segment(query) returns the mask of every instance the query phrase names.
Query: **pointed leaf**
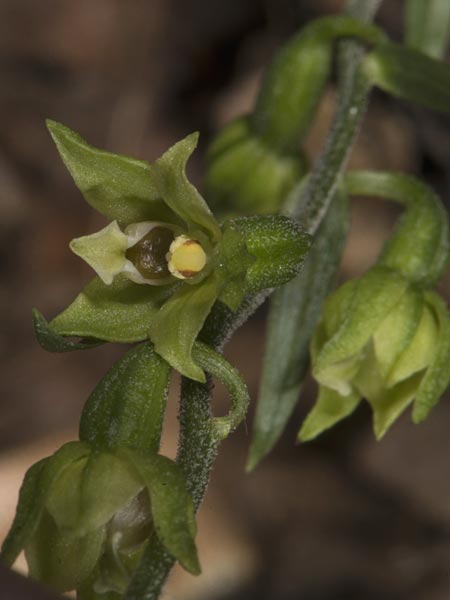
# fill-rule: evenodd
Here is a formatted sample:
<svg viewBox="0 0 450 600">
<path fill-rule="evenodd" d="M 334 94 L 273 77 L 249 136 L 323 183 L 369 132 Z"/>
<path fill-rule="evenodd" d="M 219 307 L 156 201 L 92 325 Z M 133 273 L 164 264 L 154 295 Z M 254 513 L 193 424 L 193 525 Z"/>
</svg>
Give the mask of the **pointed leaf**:
<svg viewBox="0 0 450 600">
<path fill-rule="evenodd" d="M 421 52 L 404 46 L 392 43 L 385 43 L 380 45 L 367 55 L 363 63 L 364 72 L 372 84 L 376 85 L 385 91 L 399 97 L 425 106 L 429 108 L 446 113 L 450 112 L 450 66 L 427 56 Z"/>
<path fill-rule="evenodd" d="M 32 313 L 33 317 L 33 324 L 36 337 L 42 348 L 49 352 L 65 352 L 77 350 L 91 349 L 102 344 L 103 342 L 96 340 L 89 340 L 87 339 L 79 342 L 75 342 L 59 335 L 52 329 L 50 327 L 47 321 L 37 309 L 33 309 Z"/>
<path fill-rule="evenodd" d="M 204 382 L 205 376 L 202 370 L 194 361 L 191 355 L 192 347 L 218 295 L 218 283 L 213 274 L 196 285 L 184 285 L 167 301 L 157 313 L 152 315 L 148 328 L 149 333 L 156 350 L 169 364 L 183 375 L 197 381 Z"/>
<path fill-rule="evenodd" d="M 47 125 L 61 157 L 86 201 L 96 210 L 111 220 L 116 220 L 123 225 L 143 221 L 156 220 L 174 222 L 174 215 L 162 200 L 153 182 L 149 163 L 124 156 L 111 153 L 92 147 L 76 133 L 63 125 L 54 121 L 48 120 Z"/>
<path fill-rule="evenodd" d="M 191 497 L 187 491 L 184 477 L 179 467 L 171 460 L 161 455 L 145 456 L 135 451 L 127 449 L 118 449 L 117 454 L 132 463 L 144 481 L 149 493 L 153 520 L 157 535 L 170 554 L 176 558 L 185 569 L 194 574 L 199 574 L 200 570 L 194 538 L 196 531 L 193 503 Z"/>
<path fill-rule="evenodd" d="M 51 321 L 50 326 L 57 334 L 71 336 L 92 337 L 111 342 L 132 342 L 141 341 L 148 338 L 149 321 L 176 288 L 176 285 L 160 286 L 140 285 L 132 282 L 123 276 L 118 276 L 111 285 L 107 286 L 97 277 L 89 283 L 70 306 Z"/>
<path fill-rule="evenodd" d="M 220 236 L 220 229 L 215 219 L 204 200 L 193 185 L 187 179 L 185 170 L 187 161 L 197 145 L 198 134 L 194 133 L 174 145 L 159 159 L 152 165 L 151 172 L 153 180 L 160 195 L 171 209 L 189 225 L 190 229 L 202 228 L 212 239 L 217 240 Z"/>
<path fill-rule="evenodd" d="M 313 243 L 302 270 L 297 277 L 275 292 L 272 297 L 269 315 L 266 348 L 264 359 L 262 381 L 253 426 L 252 440 L 247 465 L 247 470 L 252 470 L 273 447 L 284 429 L 297 401 L 302 383 L 309 363 L 309 342 L 320 312 L 323 301 L 333 285 L 348 227 L 348 201 L 345 194 L 338 193 L 314 238 Z"/>
<path fill-rule="evenodd" d="M 112 449 L 120 445 L 151 452 L 157 452 L 159 448 L 162 426 L 167 398 L 170 370 L 168 363 L 157 354 L 150 343 L 144 343 L 130 350 L 113 366 L 91 394 L 84 407 L 80 424 L 80 439 L 90 443 L 99 449 Z"/>
</svg>

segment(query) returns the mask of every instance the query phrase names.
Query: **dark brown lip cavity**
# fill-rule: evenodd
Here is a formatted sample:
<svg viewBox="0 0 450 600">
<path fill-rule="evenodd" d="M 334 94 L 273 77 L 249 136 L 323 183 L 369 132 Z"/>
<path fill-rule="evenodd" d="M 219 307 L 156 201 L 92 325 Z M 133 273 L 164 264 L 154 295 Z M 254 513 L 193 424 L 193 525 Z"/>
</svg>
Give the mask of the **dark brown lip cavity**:
<svg viewBox="0 0 450 600">
<path fill-rule="evenodd" d="M 166 227 L 157 226 L 152 229 L 138 242 L 133 246 L 127 249 L 126 254 L 126 258 L 130 260 L 142 276 L 147 279 L 162 279 L 170 276 L 166 256 L 169 251 L 170 246 L 174 239 L 174 232 Z"/>
</svg>

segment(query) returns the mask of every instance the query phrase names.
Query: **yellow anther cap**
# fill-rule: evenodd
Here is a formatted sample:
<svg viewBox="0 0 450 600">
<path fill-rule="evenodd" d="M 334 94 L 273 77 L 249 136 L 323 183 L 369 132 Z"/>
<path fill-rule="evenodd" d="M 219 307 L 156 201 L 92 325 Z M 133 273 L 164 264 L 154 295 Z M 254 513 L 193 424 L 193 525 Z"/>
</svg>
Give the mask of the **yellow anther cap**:
<svg viewBox="0 0 450 600">
<path fill-rule="evenodd" d="M 167 257 L 169 271 L 175 277 L 181 279 L 186 279 L 194 276 L 202 270 L 206 263 L 206 254 L 201 245 L 197 240 L 191 239 L 184 235 L 180 235 L 171 243 Z"/>
</svg>

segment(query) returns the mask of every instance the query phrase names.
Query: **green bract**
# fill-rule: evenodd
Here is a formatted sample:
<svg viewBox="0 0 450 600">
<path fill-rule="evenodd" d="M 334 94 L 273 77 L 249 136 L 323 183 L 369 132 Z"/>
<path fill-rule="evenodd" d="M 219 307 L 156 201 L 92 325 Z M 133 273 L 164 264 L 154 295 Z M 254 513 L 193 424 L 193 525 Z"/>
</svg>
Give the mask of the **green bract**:
<svg viewBox="0 0 450 600">
<path fill-rule="evenodd" d="M 21 489 L 16 518 L 2 548 L 2 560 L 11 565 L 24 548 L 30 575 L 62 592 L 77 589 L 79 598 L 88 597 L 88 593 L 123 592 L 140 558 L 150 535 L 157 535 L 164 546 L 187 570 L 195 574 L 200 572 L 194 539 L 196 530 L 192 500 L 186 490 L 182 474 L 174 462 L 158 454 L 146 455 L 128 448 L 122 448 L 107 452 L 95 450 L 86 442 L 70 442 L 59 449 L 55 454 L 30 468 Z"/>
<path fill-rule="evenodd" d="M 196 189 L 187 179 L 185 171 L 186 163 L 196 146 L 198 135 L 194 133 L 173 146 L 153 165 L 93 148 L 68 128 L 50 121 L 48 125 L 62 158 L 86 200 L 112 222 L 99 232 L 71 241 L 71 249 L 95 269 L 99 277 L 91 281 L 68 308 L 51 321 L 50 327 L 56 334 L 116 342 L 135 342 L 150 338 L 159 354 L 184 375 L 199 381 L 205 381 L 205 374 L 192 358 L 192 346 L 215 301 L 219 298 L 235 311 L 246 293 L 284 283 L 298 272 L 309 246 L 309 237 L 296 222 L 286 217 L 258 217 L 252 221 L 221 227 Z"/>
<path fill-rule="evenodd" d="M 351 413 L 364 396 L 373 409 L 375 436 L 380 439 L 404 410 L 414 402 L 413 419 L 417 423 L 426 417 L 449 383 L 450 377 L 450 318 L 444 303 L 434 292 L 426 291 L 410 282 L 398 272 L 384 266 L 375 266 L 359 279 L 349 281 L 336 291 L 325 304 L 321 320 L 315 331 L 311 347 L 313 375 L 319 384 L 319 395 L 316 403 L 300 430 L 299 438 L 304 441 L 313 438 Z"/>
</svg>

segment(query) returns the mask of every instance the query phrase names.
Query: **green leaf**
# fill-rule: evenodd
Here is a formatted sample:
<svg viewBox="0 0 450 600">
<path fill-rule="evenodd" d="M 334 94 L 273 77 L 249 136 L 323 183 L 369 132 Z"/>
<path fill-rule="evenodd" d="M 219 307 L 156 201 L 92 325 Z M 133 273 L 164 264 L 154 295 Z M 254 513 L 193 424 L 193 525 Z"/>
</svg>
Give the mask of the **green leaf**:
<svg viewBox="0 0 450 600">
<path fill-rule="evenodd" d="M 443 59 L 450 37 L 450 3 L 446 0 L 407 0 L 406 5 L 406 44 L 432 57 L 439 59 Z"/>
<path fill-rule="evenodd" d="M 320 386 L 317 400 L 313 408 L 306 417 L 298 434 L 298 441 L 304 442 L 309 441 L 317 437 L 317 436 L 354 412 L 360 402 L 361 398 L 357 393 L 353 393 L 347 396 L 342 396 L 336 391 L 328 388 L 324 386 Z"/>
<path fill-rule="evenodd" d="M 150 164 L 146 162 L 100 150 L 88 144 L 76 133 L 63 125 L 48 119 L 47 126 L 63 161 L 85 199 L 93 208 L 111 220 L 116 220 L 123 225 L 137 222 L 153 220 L 175 222 L 176 218 L 174 214 L 164 203 L 153 182 Z"/>
<path fill-rule="evenodd" d="M 433 310 L 438 326 L 438 337 L 436 346 L 434 359 L 428 368 L 417 392 L 413 410 L 413 422 L 419 423 L 425 420 L 431 410 L 437 403 L 449 384 L 450 380 L 450 317 L 444 301 L 436 294 L 432 292 L 426 292 L 426 301 Z"/>
<path fill-rule="evenodd" d="M 150 497 L 151 510 L 156 533 L 162 543 L 173 557 L 177 559 L 184 568 L 194 574 L 200 574 L 200 569 L 195 542 L 196 527 L 192 499 L 186 489 L 185 479 L 179 467 L 171 460 L 161 455 L 145 456 L 135 451 L 123 448 L 117 450 L 117 454 L 132 463 L 144 481 Z"/>
<path fill-rule="evenodd" d="M 337 193 L 329 210 L 315 236 L 310 251 L 300 274 L 273 294 L 269 314 L 266 348 L 263 367 L 262 381 L 253 426 L 252 438 L 246 470 L 253 470 L 264 456 L 268 454 L 282 433 L 298 399 L 300 390 L 309 362 L 309 343 L 324 300 L 334 283 L 336 271 L 339 265 L 349 222 L 348 201 L 345 194 Z"/>
<path fill-rule="evenodd" d="M 158 312 L 153 314 L 148 327 L 150 338 L 154 345 L 156 350 L 169 364 L 183 375 L 196 381 L 205 382 L 205 376 L 202 370 L 194 361 L 191 354 L 193 345 L 217 297 L 219 284 L 213 274 L 196 285 L 184 285 L 166 302 Z"/>
<path fill-rule="evenodd" d="M 91 349 L 102 344 L 103 342 L 96 340 L 89 340 L 87 339 L 79 342 L 75 342 L 59 335 L 52 329 L 50 327 L 47 321 L 37 309 L 33 309 L 32 313 L 33 317 L 33 324 L 36 337 L 42 348 L 49 352 L 65 352 L 77 350 Z"/>
<path fill-rule="evenodd" d="M 100 529 L 82 537 L 71 537 L 63 534 L 59 531 L 50 515 L 45 511 L 38 528 L 25 552 L 31 578 L 45 583 L 60 592 L 64 592 L 75 589 L 87 579 L 93 570 L 102 552 L 105 534 L 104 530 Z"/>
<path fill-rule="evenodd" d="M 106 285 L 98 278 L 94 278 L 84 289 L 70 306 L 50 322 L 50 327 L 56 334 L 71 336 L 92 337 L 111 342 L 132 342 L 141 341 L 148 338 L 149 323 L 160 307 L 174 291 L 178 285 L 160 286 L 140 285 L 132 282 L 123 276 L 118 276 L 110 286 Z"/>
<path fill-rule="evenodd" d="M 143 482 L 128 462 L 110 453 L 93 451 L 88 456 L 74 462 L 55 478 L 51 486 L 46 503 L 46 508 L 60 530 L 76 537 L 85 536 L 106 524 L 116 512 L 128 504 L 139 492 L 143 487 Z"/>
<path fill-rule="evenodd" d="M 125 446 L 150 452 L 157 452 L 159 447 L 163 420 L 167 398 L 170 370 L 168 363 L 157 354 L 150 343 L 144 343 L 128 351 L 108 372 L 89 397 L 84 407 L 80 423 L 80 439 L 87 442 L 100 449 L 113 449 L 120 446 Z"/>
<path fill-rule="evenodd" d="M 198 133 L 193 133 L 173 146 L 160 158 L 152 165 L 151 170 L 152 177 L 159 194 L 170 208 L 189 225 L 190 229 L 202 228 L 214 240 L 218 240 L 221 234 L 219 226 L 204 200 L 193 185 L 189 181 L 186 176 L 186 163 L 197 145 Z"/>
<path fill-rule="evenodd" d="M 11 528 L 2 546 L 2 559 L 7 565 L 12 565 L 20 552 L 27 544 L 39 523 L 50 486 L 59 473 L 74 461 L 84 456 L 89 452 L 89 448 L 86 444 L 79 442 L 69 442 L 61 447 L 56 453 L 31 467 L 27 473 L 20 491 L 16 515 Z"/>
<path fill-rule="evenodd" d="M 231 410 L 227 415 L 214 418 L 212 424 L 218 441 L 225 439 L 245 418 L 250 400 L 247 388 L 238 370 L 234 367 L 221 355 L 205 344 L 197 341 L 194 345 L 192 355 L 196 363 L 203 369 L 218 379 L 225 386 L 231 397 Z"/>
<path fill-rule="evenodd" d="M 385 43 L 378 46 L 368 54 L 362 64 L 364 72 L 371 82 L 387 92 L 404 99 L 421 104 L 429 108 L 446 113 L 450 112 L 450 66 L 427 56 L 419 51 L 392 43 Z"/>
</svg>

